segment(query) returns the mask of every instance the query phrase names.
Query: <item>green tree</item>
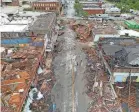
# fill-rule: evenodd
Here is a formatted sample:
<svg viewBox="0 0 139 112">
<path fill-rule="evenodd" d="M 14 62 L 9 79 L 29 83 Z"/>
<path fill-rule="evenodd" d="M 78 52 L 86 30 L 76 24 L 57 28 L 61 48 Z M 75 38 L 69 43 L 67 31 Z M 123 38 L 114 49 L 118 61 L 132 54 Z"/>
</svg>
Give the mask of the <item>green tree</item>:
<svg viewBox="0 0 139 112">
<path fill-rule="evenodd" d="M 88 17 L 88 12 L 84 11 L 82 11 L 82 16 L 86 18 Z"/>
<path fill-rule="evenodd" d="M 121 12 L 128 12 L 130 8 L 131 9 L 139 10 L 139 0 L 107 0 L 107 1 L 117 4 L 115 5 L 123 11 Z"/>
<path fill-rule="evenodd" d="M 80 17 L 82 10 L 82 5 L 79 3 L 75 3 L 74 6 L 74 8 L 78 16 L 79 15 Z"/>
<path fill-rule="evenodd" d="M 79 0 L 75 0 L 75 3 L 79 3 Z"/>
</svg>

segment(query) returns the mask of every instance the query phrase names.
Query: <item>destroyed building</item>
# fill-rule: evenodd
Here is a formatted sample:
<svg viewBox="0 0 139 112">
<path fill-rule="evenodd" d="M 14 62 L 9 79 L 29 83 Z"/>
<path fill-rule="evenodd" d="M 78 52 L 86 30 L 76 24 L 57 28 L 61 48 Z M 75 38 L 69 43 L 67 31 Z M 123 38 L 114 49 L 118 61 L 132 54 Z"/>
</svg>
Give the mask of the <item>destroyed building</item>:
<svg viewBox="0 0 139 112">
<path fill-rule="evenodd" d="M 15 40 L 8 43 L 8 46 L 6 45 L 5 45 L 4 41 L 3 41 L 1 49 L 1 68 L 2 66 L 1 73 L 1 91 L 2 97 L 1 95 L 2 104 L 1 102 L 2 108 L 6 108 L 2 111 L 5 112 L 6 109 L 9 108 L 9 110 L 15 112 L 13 111 L 19 112 L 22 110 L 22 106 L 23 107 L 30 88 L 33 83 L 34 79 L 35 79 L 36 71 L 39 65 L 40 59 L 41 54 L 43 50 L 43 44 L 40 46 L 35 45 L 31 42 L 35 42 L 34 41 L 30 41 L 25 47 L 21 46 L 17 47 L 18 43 L 19 44 L 17 40 Z M 21 39 L 20 41 L 22 40 L 22 45 L 25 44 L 23 40 Z M 39 41 L 38 39 L 35 41 L 40 42 L 43 42 L 43 40 Z M 11 45 L 10 48 L 9 45 L 10 45 Z M 14 47 L 11 47 L 12 45 Z M 14 42 L 16 43 L 11 43 Z M 7 40 L 6 42 L 8 42 Z M 4 44 L 4 48 L 3 46 Z"/>
<path fill-rule="evenodd" d="M 121 103 L 121 105 L 126 105 L 128 109 L 134 112 L 137 112 L 139 108 L 139 102 L 138 104 L 139 98 L 138 88 L 139 86 L 138 84 L 139 80 L 139 60 L 138 62 L 139 54 L 139 45 L 135 38 L 104 38 L 100 40 L 98 45 L 100 57 L 101 57 L 105 68 L 105 70 L 110 77 L 110 81 L 113 85 L 116 94 L 118 99 Z M 125 111 L 125 106 L 123 107 Z"/>
<path fill-rule="evenodd" d="M 57 35 L 57 30 L 58 30 L 56 26 L 56 14 L 54 13 L 50 13 L 46 14 L 39 16 L 35 22 L 34 23 L 34 24 L 29 27 L 29 31 L 33 33 L 33 35 L 37 35 L 44 38 L 45 42 L 45 45 L 44 46 L 46 47 L 47 51 L 51 51 L 52 50 L 54 46 L 54 42 L 56 41 L 56 37 L 58 34 Z M 47 47 L 46 45 L 47 43 Z"/>
<path fill-rule="evenodd" d="M 5 17 L 5 18 L 7 22 L 7 23 L 2 22 L 4 23 L 0 26 L 0 31 L 2 35 L 2 39 L 5 38 L 14 38 L 24 36 L 22 37 L 27 36 L 34 36 L 41 35 L 43 38 L 46 33 L 49 33 L 50 37 L 52 35 L 52 31 L 54 28 L 54 26 L 56 22 L 56 15 L 53 13 L 35 13 L 34 17 L 31 13 L 30 13 L 25 14 L 27 13 L 23 14 L 13 15 L 12 18 Z"/>
<path fill-rule="evenodd" d="M 57 34 L 57 28 L 55 27 L 56 23 L 56 14 L 54 13 L 36 14 L 38 15 L 34 17 L 30 16 L 32 14 L 28 13 L 27 15 L 25 14 L 20 16 L 20 13 L 18 17 L 15 15 L 13 16 L 12 20 L 7 23 L 9 24 L 4 24 L 1 26 L 0 27 L 1 36 L 2 40 L 4 39 L 11 39 L 11 42 L 13 38 L 22 38 L 24 40 L 23 38 L 26 37 L 32 37 L 30 38 L 35 37 L 33 38 L 37 37 L 40 37 L 44 39 L 45 41 L 47 37 L 48 38 L 46 42 L 51 44 L 51 41 L 55 41 L 55 38 Z M 6 41 L 8 40 L 4 40 Z M 50 50 L 50 47 L 49 48 Z"/>
<path fill-rule="evenodd" d="M 106 67 L 110 69 L 107 70 L 111 72 L 108 73 L 112 74 L 113 70 L 117 69 L 118 68 L 131 68 L 131 69 L 135 67 L 139 67 L 138 58 L 139 48 L 138 50 L 139 46 L 136 40 L 137 39 L 123 38 L 103 38 L 99 43 L 99 47 L 101 50 L 102 55 L 104 58 L 107 64 L 105 65 L 109 65 Z"/>
<path fill-rule="evenodd" d="M 120 36 L 118 33 L 117 29 L 116 29 L 114 24 L 108 21 L 109 22 L 105 21 L 106 22 L 102 21 L 102 23 L 99 23 L 95 24 L 93 28 L 92 29 L 92 36 L 94 40 L 94 42 L 96 42 L 100 40 L 98 39 L 110 37 L 111 38 L 115 38 Z M 110 24 L 112 25 L 109 25 Z"/>
<path fill-rule="evenodd" d="M 26 112 L 30 110 L 34 110 L 41 109 L 37 111 L 43 110 L 46 111 L 51 110 L 52 102 L 51 103 L 50 91 L 53 85 L 54 85 L 54 81 L 55 79 L 51 71 L 52 54 L 50 48 L 53 44 L 53 40 L 56 40 L 57 33 L 55 29 L 55 22 L 56 18 L 55 14 L 51 13 L 50 14 L 42 15 L 37 18 L 35 18 L 33 22 L 29 25 L 30 30 L 21 31 L 17 29 L 18 31 L 14 32 L 5 30 L 2 34 L 1 49 L 0 47 L 1 55 L 1 68 L 2 66 L 1 73 L 2 71 L 1 80 L 1 87 L 2 93 L 1 91 L 2 97 L 1 95 L 2 101 L 2 111 L 5 112 L 8 110 L 12 112 L 18 112 L 22 111 Z M 9 24 L 16 25 L 14 24 L 19 22 L 17 21 L 12 20 L 14 21 Z M 36 108 L 36 104 L 41 106 L 37 107 Z M 41 28 L 40 25 L 45 25 Z M 24 22 L 26 21 L 21 20 Z M 11 30 L 13 29 L 8 29 Z"/>
<path fill-rule="evenodd" d="M 85 38 L 85 40 L 90 36 L 92 32 L 91 31 L 93 27 L 93 25 L 90 21 L 90 23 L 86 23 L 86 21 L 76 21 L 72 23 L 71 24 L 72 29 L 76 32 L 77 36 L 78 37 L 82 40 L 84 40 Z"/>
</svg>

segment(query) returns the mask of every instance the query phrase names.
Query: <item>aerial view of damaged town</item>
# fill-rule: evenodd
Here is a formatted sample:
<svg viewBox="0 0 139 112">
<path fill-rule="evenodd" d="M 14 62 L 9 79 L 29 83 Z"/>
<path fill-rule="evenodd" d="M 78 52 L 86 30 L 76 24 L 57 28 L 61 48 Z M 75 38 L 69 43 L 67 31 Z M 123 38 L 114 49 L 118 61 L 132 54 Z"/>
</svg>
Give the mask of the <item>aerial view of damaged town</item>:
<svg viewBox="0 0 139 112">
<path fill-rule="evenodd" d="M 1 90 L 0 99 L 1 97 L 0 106 L 1 112 L 139 112 L 139 0 L 1 0 L 0 15 L 0 30 L 1 44 L 0 48 L 1 56 L 1 61 L 0 65 L 1 71 L 1 84 L 0 88 Z"/>
</svg>

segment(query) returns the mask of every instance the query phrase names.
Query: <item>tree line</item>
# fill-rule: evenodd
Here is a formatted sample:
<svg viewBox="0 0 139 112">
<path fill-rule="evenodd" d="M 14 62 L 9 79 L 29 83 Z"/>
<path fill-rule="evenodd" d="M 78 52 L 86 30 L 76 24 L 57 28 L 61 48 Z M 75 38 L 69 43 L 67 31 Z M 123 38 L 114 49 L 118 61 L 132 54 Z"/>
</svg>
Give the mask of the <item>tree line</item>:
<svg viewBox="0 0 139 112">
<path fill-rule="evenodd" d="M 121 9 L 122 12 L 129 12 L 130 8 L 131 9 L 139 10 L 139 0 L 106 0 L 110 2 L 114 2 L 117 7 Z"/>
</svg>

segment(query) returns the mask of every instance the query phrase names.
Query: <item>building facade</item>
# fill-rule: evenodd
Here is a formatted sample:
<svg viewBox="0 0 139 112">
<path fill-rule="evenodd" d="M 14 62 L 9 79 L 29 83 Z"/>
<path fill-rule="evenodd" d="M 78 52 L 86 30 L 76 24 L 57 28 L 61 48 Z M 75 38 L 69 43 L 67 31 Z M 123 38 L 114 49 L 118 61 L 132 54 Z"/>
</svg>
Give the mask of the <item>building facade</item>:
<svg viewBox="0 0 139 112">
<path fill-rule="evenodd" d="M 102 7 L 102 2 L 98 1 L 81 1 L 79 2 L 83 5 L 99 5 L 97 6 Z"/>
<path fill-rule="evenodd" d="M 8 6 L 19 6 L 19 0 L 1 0 L 1 5 Z"/>
<path fill-rule="evenodd" d="M 81 5 L 82 3 L 83 9 L 84 11 L 88 12 L 89 15 L 94 14 L 104 14 L 105 10 L 105 9 L 102 8 L 102 2 L 98 0 L 94 0 L 92 1 L 80 1 Z"/>
<path fill-rule="evenodd" d="M 104 14 L 105 12 L 105 10 L 101 8 L 83 8 L 84 11 L 88 12 L 89 15 L 96 14 Z"/>
<path fill-rule="evenodd" d="M 32 3 L 32 6 L 33 10 L 43 11 L 50 12 L 55 12 L 60 13 L 61 11 L 62 5 L 59 1 L 55 0 L 47 0 L 49 1 L 43 0 L 44 1 L 40 0 L 42 1 L 37 1 Z"/>
</svg>

